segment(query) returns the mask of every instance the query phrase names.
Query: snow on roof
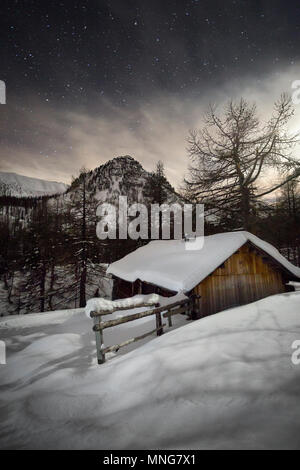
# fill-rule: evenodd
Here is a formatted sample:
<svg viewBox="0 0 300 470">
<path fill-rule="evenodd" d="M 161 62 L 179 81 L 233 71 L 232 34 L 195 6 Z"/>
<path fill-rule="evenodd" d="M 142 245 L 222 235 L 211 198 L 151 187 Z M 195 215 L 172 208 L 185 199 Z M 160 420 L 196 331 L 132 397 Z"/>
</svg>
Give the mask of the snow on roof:
<svg viewBox="0 0 300 470">
<path fill-rule="evenodd" d="M 300 268 L 296 267 L 283 257 L 275 247 L 246 231 L 228 232 L 204 237 L 204 244 L 201 250 L 192 250 L 186 249 L 186 243 L 194 243 L 189 241 L 185 242 L 181 240 L 159 240 L 151 242 L 110 265 L 107 272 L 131 283 L 138 279 L 151 283 L 176 292 L 181 291 L 187 292 L 193 288 L 210 274 L 244 244 L 249 241 L 272 257 L 295 277 L 300 279 Z"/>
</svg>

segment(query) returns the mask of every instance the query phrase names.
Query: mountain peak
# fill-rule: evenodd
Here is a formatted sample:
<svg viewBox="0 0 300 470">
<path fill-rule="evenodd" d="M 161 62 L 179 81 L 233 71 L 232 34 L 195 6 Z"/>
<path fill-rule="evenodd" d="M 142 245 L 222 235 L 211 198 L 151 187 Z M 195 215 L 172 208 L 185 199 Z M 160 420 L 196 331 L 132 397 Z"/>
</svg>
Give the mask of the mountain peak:
<svg viewBox="0 0 300 470">
<path fill-rule="evenodd" d="M 103 168 L 107 166 L 114 167 L 124 166 L 128 165 L 132 166 L 133 165 L 140 168 L 141 169 L 143 169 L 142 165 L 135 159 L 131 156 L 129 155 L 126 155 L 122 156 L 117 156 L 101 165 L 101 166 L 96 168 L 94 171 L 96 171 L 100 168 Z"/>
<path fill-rule="evenodd" d="M 125 155 L 115 157 L 96 168 L 88 172 L 86 176 L 86 186 L 88 191 L 95 196 L 98 201 L 114 204 L 118 204 L 119 196 L 127 196 L 129 205 L 136 202 L 142 203 L 147 202 L 147 197 L 145 191 L 145 187 L 149 180 L 151 173 L 144 169 L 140 162 L 129 155 Z M 178 195 L 166 179 L 166 187 L 169 200 L 179 200 Z M 79 176 L 73 183 L 68 191 L 76 197 L 76 193 L 78 185 L 82 176 Z"/>
</svg>

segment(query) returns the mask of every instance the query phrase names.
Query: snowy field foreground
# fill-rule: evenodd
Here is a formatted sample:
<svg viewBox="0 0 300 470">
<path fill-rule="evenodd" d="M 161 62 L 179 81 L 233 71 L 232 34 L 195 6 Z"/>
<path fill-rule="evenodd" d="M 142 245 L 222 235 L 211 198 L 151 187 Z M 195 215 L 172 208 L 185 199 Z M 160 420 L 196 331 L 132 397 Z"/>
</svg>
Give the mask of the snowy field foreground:
<svg viewBox="0 0 300 470">
<path fill-rule="evenodd" d="M 67 449 L 147 449 L 281 448 L 300 448 L 300 365 L 294 365 L 291 360 L 293 342 L 300 339 L 300 291 L 270 297 L 249 305 L 226 311 L 182 326 L 127 353 L 113 358 L 101 366 L 97 365 L 92 323 L 82 311 L 73 310 L 1 319 L 0 336 L 7 344 L 7 365 L 0 365 L 0 448 Z"/>
</svg>

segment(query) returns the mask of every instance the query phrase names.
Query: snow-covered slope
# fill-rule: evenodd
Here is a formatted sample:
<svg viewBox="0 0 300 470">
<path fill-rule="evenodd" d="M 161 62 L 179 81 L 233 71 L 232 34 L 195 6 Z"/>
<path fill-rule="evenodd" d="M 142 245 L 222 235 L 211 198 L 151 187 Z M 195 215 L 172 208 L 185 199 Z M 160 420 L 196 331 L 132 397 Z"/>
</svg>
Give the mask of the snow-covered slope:
<svg viewBox="0 0 300 470">
<path fill-rule="evenodd" d="M 85 316 L 82 310 L 57 312 L 4 319 L 0 323 L 0 336 L 8 346 L 7 365 L 0 365 L 0 448 L 137 449 L 194 449 L 271 448 L 300 449 L 300 366 L 292 363 L 292 344 L 300 338 L 300 292 L 294 292 L 270 297 L 249 305 L 225 311 L 176 329 L 100 366 L 96 364 L 94 336 L 91 330 L 92 321 Z"/>
<path fill-rule="evenodd" d="M 17 197 L 27 197 L 47 195 L 63 193 L 67 190 L 68 186 L 64 183 L 51 181 L 48 181 L 7 172 L 0 172 L 0 195 L 10 196 Z"/>
</svg>

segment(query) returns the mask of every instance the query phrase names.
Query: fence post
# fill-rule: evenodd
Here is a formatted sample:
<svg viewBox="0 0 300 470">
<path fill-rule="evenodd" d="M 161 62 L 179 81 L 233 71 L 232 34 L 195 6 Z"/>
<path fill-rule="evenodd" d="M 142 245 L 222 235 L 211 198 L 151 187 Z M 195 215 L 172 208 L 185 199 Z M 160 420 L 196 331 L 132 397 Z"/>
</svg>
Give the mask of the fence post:
<svg viewBox="0 0 300 470">
<path fill-rule="evenodd" d="M 96 345 L 97 352 L 97 356 L 98 364 L 103 364 L 105 361 L 105 355 L 102 350 L 103 340 L 103 330 L 98 330 L 100 331 L 95 331 Z M 101 316 L 99 316 L 94 318 L 94 324 L 101 323 Z"/>
<path fill-rule="evenodd" d="M 191 310 L 191 315 L 193 320 L 196 319 L 200 318 L 200 303 L 201 295 L 197 294 L 193 294 L 191 297 L 192 301 Z"/>
<path fill-rule="evenodd" d="M 162 327 L 162 323 L 161 314 L 159 311 L 157 314 L 156 312 L 156 329 L 158 330 L 157 332 L 157 336 L 159 336 L 163 334 L 164 332 Z"/>
</svg>

